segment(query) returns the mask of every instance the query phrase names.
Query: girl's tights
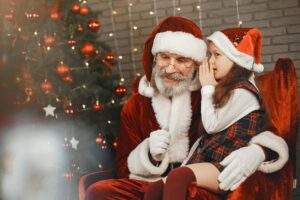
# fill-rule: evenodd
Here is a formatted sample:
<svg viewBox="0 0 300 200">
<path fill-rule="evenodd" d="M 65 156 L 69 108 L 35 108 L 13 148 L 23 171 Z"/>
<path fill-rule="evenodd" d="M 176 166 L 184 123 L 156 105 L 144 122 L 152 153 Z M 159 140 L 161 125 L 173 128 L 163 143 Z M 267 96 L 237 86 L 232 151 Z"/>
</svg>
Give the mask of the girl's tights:
<svg viewBox="0 0 300 200">
<path fill-rule="evenodd" d="M 157 181 L 150 184 L 144 196 L 144 200 L 162 200 L 160 199 L 167 200 L 183 200 L 187 199 L 189 185 L 193 182 L 197 180 L 193 172 L 190 168 L 186 167 L 181 167 L 173 170 L 168 174 L 165 185 L 162 180 Z"/>
</svg>

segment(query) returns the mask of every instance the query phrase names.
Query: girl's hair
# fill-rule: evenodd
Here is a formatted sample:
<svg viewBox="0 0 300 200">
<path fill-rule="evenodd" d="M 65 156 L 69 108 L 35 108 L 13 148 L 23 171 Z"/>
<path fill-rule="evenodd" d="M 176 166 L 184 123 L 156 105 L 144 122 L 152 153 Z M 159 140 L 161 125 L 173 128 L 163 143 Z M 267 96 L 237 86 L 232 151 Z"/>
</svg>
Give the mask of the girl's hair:
<svg viewBox="0 0 300 200">
<path fill-rule="evenodd" d="M 241 79 L 245 79 L 248 80 L 253 72 L 249 70 L 239 66 L 235 63 L 234 65 L 225 77 L 220 80 L 215 89 L 215 91 L 213 95 L 213 102 L 215 106 L 215 108 L 220 108 L 224 106 L 227 103 L 231 96 L 236 83 L 238 83 Z"/>
</svg>

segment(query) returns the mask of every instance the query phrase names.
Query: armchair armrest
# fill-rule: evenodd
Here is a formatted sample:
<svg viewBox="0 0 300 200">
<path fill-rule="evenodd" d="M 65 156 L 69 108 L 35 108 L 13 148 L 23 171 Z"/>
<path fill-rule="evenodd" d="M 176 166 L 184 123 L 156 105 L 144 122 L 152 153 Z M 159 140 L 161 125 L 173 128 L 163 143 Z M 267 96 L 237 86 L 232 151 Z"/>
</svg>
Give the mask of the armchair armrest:
<svg viewBox="0 0 300 200">
<path fill-rule="evenodd" d="M 79 185 L 79 200 L 84 200 L 86 189 L 92 184 L 98 181 L 108 179 L 116 178 L 116 175 L 114 170 L 103 170 L 105 171 L 100 171 L 88 174 L 85 175 L 80 178 Z"/>
</svg>

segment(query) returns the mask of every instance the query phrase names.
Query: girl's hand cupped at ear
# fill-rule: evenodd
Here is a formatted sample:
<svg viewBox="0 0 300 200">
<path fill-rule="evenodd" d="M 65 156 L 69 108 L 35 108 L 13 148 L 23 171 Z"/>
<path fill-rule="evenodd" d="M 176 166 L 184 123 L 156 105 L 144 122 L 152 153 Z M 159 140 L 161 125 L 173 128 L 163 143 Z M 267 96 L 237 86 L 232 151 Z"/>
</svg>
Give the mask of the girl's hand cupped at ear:
<svg viewBox="0 0 300 200">
<path fill-rule="evenodd" d="M 214 76 L 213 68 L 212 67 L 208 62 L 208 58 L 206 57 L 205 57 L 199 67 L 199 80 L 201 84 L 202 87 L 206 85 L 211 85 L 216 86 L 217 84 L 217 82 Z"/>
</svg>

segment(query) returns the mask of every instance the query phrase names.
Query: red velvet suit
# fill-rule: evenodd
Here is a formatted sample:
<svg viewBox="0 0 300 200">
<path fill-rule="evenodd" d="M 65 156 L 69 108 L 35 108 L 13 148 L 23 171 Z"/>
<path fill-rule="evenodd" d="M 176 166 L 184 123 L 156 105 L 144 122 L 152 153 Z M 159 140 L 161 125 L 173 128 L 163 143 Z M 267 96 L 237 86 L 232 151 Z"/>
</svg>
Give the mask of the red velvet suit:
<svg viewBox="0 0 300 200">
<path fill-rule="evenodd" d="M 121 115 L 121 125 L 119 134 L 118 139 L 117 160 L 117 172 L 118 178 L 125 178 L 129 177 L 129 172 L 128 168 L 127 161 L 128 156 L 132 150 L 136 148 L 144 139 L 148 138 L 151 132 L 160 129 L 160 127 L 156 119 L 155 114 L 153 108 L 151 104 L 151 99 L 137 93 L 130 97 L 128 101 L 124 106 Z M 189 142 L 190 146 L 194 143 L 199 136 L 197 131 L 200 118 L 199 112 L 200 91 L 196 91 L 191 93 L 191 103 L 193 112 L 191 126 L 189 130 Z"/>
</svg>

